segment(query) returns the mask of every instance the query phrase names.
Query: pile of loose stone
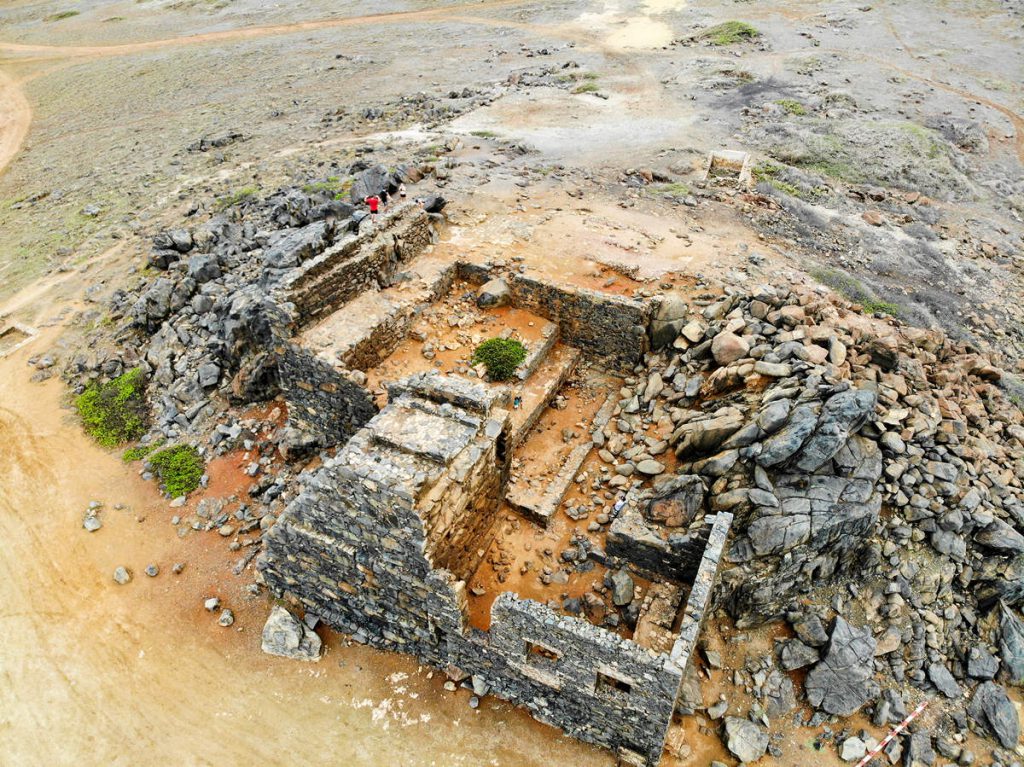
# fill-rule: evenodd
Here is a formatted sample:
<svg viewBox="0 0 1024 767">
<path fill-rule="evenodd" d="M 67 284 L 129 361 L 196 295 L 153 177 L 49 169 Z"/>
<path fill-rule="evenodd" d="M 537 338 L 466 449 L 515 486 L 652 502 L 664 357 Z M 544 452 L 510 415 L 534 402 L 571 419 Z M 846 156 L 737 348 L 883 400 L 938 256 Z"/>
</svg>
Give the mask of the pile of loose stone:
<svg viewBox="0 0 1024 767">
<path fill-rule="evenodd" d="M 939 334 L 864 315 L 838 297 L 795 281 L 762 286 L 748 294 L 730 290 L 696 297 L 696 311 L 680 297 L 664 297 L 651 331 L 658 348 L 623 386 L 618 414 L 595 438 L 606 465 L 599 483 L 636 491 L 647 477 L 656 491 L 672 478 L 662 457 L 675 450 L 678 473 L 699 477 L 708 491 L 704 506 L 673 520 L 654 520 L 669 536 L 701 523 L 703 514 L 725 509 L 736 515 L 720 601 L 742 629 L 780 618 L 790 622 L 797 637 L 779 644 L 777 664 L 787 671 L 810 666 L 804 690 L 818 713 L 809 724 L 821 725 L 829 716 L 848 716 L 869 703 L 878 726 L 902 720 L 907 700 L 939 695 L 931 706 L 944 712 L 935 738 L 921 729 L 886 750 L 895 761 L 900 748 L 928 764 L 933 746 L 945 757 L 969 765 L 974 756 L 960 745 L 968 723 L 996 742 L 995 764 L 1015 764 L 1020 722 L 1003 685 L 1024 683 L 1024 493 L 1024 416 L 999 385 L 1003 373 L 994 361 Z M 761 700 L 749 717 L 755 726 L 792 709 L 772 664 L 742 677 Z M 853 742 L 844 751 L 850 759 L 860 748 Z"/>
</svg>

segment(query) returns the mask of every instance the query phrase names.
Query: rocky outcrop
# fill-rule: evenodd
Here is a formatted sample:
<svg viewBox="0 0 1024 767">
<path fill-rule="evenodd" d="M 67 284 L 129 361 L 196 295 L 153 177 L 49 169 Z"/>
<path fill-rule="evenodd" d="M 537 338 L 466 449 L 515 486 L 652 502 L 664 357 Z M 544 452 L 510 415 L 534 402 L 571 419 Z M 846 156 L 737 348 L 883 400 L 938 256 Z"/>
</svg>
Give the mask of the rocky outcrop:
<svg viewBox="0 0 1024 767">
<path fill-rule="evenodd" d="M 993 682 L 987 680 L 976 689 L 968 709 L 969 715 L 985 733 L 997 739 L 1004 748 L 1011 749 L 1017 747 L 1020 736 L 1020 721 L 1016 710 L 1004 688 Z"/>
</svg>

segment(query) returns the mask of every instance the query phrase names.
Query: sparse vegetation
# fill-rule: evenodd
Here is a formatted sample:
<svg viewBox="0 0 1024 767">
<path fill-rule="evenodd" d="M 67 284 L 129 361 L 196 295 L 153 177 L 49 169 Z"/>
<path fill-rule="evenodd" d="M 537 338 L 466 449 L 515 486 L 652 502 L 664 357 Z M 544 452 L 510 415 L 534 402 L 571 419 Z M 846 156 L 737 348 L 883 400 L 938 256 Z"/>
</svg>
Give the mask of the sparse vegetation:
<svg viewBox="0 0 1024 767">
<path fill-rule="evenodd" d="M 258 189 L 252 186 L 248 186 L 240 189 L 228 195 L 218 198 L 215 205 L 216 210 L 220 212 L 240 204 L 258 194 Z"/>
<path fill-rule="evenodd" d="M 900 316 L 901 310 L 898 304 L 878 299 L 870 290 L 852 276 L 838 270 L 825 268 L 812 270 L 809 272 L 816 280 L 838 292 L 851 301 L 860 305 L 865 313 L 870 314 L 881 313 L 896 317 Z"/>
<path fill-rule="evenodd" d="M 799 116 L 804 116 L 808 114 L 806 107 L 801 102 L 791 99 L 781 99 L 774 102 L 778 105 L 788 114 Z"/>
<path fill-rule="evenodd" d="M 58 12 L 45 17 L 43 21 L 50 22 L 54 22 L 74 17 L 80 14 L 80 11 L 72 9 Z"/>
<path fill-rule="evenodd" d="M 493 131 L 487 130 L 476 130 L 470 132 L 470 135 L 481 138 L 495 138 L 499 135 Z"/>
<path fill-rule="evenodd" d="M 149 462 L 157 473 L 168 496 L 175 498 L 186 495 L 199 487 L 205 466 L 202 458 L 194 447 L 186 445 L 176 445 L 159 451 L 150 457 Z"/>
<path fill-rule="evenodd" d="M 690 194 L 692 190 L 685 184 L 678 181 L 673 183 L 665 183 L 655 184 L 648 188 L 650 192 L 656 194 L 669 197 L 684 197 Z"/>
<path fill-rule="evenodd" d="M 162 445 L 164 441 L 160 440 L 149 445 L 139 445 L 125 450 L 122 456 L 122 460 L 126 463 L 143 460 L 145 458 Z"/>
<path fill-rule="evenodd" d="M 698 35 L 699 39 L 708 40 L 712 45 L 725 46 L 734 44 L 759 37 L 761 33 L 753 26 L 744 22 L 732 20 L 710 27 Z"/>
<path fill-rule="evenodd" d="M 596 93 L 599 89 L 599 88 L 596 82 L 591 81 L 580 84 L 571 91 L 575 94 Z"/>
<path fill-rule="evenodd" d="M 512 377 L 520 364 L 526 359 L 527 353 L 522 343 L 516 339 L 492 338 L 483 342 L 475 349 L 471 361 L 474 365 L 483 363 L 490 378 L 495 381 L 504 381 Z"/>
<path fill-rule="evenodd" d="M 144 393 L 145 387 L 145 378 L 141 368 L 136 368 L 103 385 L 91 384 L 75 400 L 75 405 L 87 433 L 104 447 L 114 447 L 139 438 L 145 432 L 147 411 Z"/>
</svg>

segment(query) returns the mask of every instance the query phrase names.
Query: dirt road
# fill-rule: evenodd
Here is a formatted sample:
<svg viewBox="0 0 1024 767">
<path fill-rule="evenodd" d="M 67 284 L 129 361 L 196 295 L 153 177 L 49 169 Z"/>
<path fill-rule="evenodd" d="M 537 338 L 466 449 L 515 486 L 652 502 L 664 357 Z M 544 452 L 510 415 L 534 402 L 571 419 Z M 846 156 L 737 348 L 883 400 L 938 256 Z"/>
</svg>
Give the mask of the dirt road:
<svg viewBox="0 0 1024 767">
<path fill-rule="evenodd" d="M 17 154 L 24 142 L 31 124 L 32 114 L 31 108 L 22 91 L 11 77 L 0 71 L 0 174 Z"/>
</svg>

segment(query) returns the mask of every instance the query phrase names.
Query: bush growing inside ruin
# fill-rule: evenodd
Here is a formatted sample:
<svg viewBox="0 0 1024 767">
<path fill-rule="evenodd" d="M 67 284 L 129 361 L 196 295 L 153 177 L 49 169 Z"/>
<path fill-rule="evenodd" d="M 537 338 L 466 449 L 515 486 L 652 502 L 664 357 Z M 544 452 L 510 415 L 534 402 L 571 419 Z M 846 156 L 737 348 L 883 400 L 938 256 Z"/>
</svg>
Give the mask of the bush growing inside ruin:
<svg viewBox="0 0 1024 767">
<path fill-rule="evenodd" d="M 146 429 L 145 375 L 139 367 L 126 372 L 114 380 L 101 385 L 92 382 L 75 400 L 75 406 L 82 420 L 85 431 L 104 447 L 112 447 L 140 438 Z"/>
<path fill-rule="evenodd" d="M 481 343 L 475 350 L 471 360 L 473 364 L 483 363 L 490 378 L 495 381 L 503 381 L 512 377 L 518 367 L 525 359 L 527 355 L 526 349 L 520 341 L 515 339 L 493 338 Z"/>
<path fill-rule="evenodd" d="M 149 463 L 157 473 L 163 485 L 165 491 L 170 497 L 175 498 L 185 495 L 199 487 L 205 466 L 202 458 L 194 447 L 186 445 L 176 445 L 159 451 L 149 459 Z"/>
</svg>

